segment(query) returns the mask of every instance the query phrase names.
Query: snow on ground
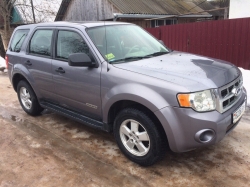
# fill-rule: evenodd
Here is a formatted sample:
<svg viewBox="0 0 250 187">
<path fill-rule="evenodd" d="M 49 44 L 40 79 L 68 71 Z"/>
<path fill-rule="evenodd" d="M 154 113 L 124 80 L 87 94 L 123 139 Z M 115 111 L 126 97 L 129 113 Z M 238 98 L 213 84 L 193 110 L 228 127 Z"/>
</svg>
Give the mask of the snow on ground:
<svg viewBox="0 0 250 187">
<path fill-rule="evenodd" d="M 5 59 L 0 56 L 0 68 L 5 67 L 6 67 Z"/>
<path fill-rule="evenodd" d="M 250 70 L 246 70 L 242 68 L 239 68 L 241 71 L 243 75 L 243 86 L 246 88 L 247 92 L 247 102 L 248 104 L 246 105 L 250 106 Z"/>
</svg>

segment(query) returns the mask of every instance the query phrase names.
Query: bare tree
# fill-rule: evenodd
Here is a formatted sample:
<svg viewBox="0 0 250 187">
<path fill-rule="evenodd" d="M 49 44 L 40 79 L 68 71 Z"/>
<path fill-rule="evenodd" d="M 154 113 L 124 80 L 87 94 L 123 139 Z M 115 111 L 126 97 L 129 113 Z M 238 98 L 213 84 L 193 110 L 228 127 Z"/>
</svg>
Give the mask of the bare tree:
<svg viewBox="0 0 250 187">
<path fill-rule="evenodd" d="M 34 16 L 36 17 L 36 23 L 41 22 L 49 22 L 54 21 L 54 17 L 55 17 L 62 0 L 33 0 L 33 7 L 35 15 L 34 14 L 33 16 L 32 5 L 31 0 L 0 0 L 0 17 L 2 17 L 4 22 L 3 28 L 0 28 L 0 34 L 3 42 L 4 48 L 6 51 L 11 36 L 14 29 L 14 28 L 11 27 L 11 18 L 12 20 L 11 14 L 14 7 L 16 7 L 22 19 L 23 24 L 27 24 L 34 23 Z"/>
<path fill-rule="evenodd" d="M 11 35 L 13 31 L 13 28 L 12 30 L 10 24 L 11 16 L 11 12 L 13 8 L 13 6 L 16 1 L 17 0 L 0 0 L 0 16 L 2 16 L 4 24 L 3 27 L 5 28 L 1 29 L 0 28 L 0 32 L 2 39 L 5 51 L 7 49 L 8 43 L 10 39 Z"/>
<path fill-rule="evenodd" d="M 36 23 L 43 22 L 47 22 L 54 21 L 54 19 L 56 15 L 60 4 L 62 0 L 33 0 L 33 1 L 35 16 Z M 15 5 L 21 13 L 25 23 L 34 23 L 34 20 L 32 10 L 32 5 L 30 0 L 16 0 L 16 4 Z"/>
<path fill-rule="evenodd" d="M 0 37 L 0 55 L 1 57 L 5 57 L 5 50 L 3 44 L 1 34 Z"/>
</svg>

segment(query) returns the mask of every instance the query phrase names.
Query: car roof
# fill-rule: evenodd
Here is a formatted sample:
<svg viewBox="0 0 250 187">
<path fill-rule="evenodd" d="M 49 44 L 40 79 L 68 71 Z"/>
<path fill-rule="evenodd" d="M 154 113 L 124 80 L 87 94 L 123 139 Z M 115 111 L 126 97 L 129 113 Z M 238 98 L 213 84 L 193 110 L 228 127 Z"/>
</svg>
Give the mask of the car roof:
<svg viewBox="0 0 250 187">
<path fill-rule="evenodd" d="M 36 24 L 32 24 L 20 26 L 17 28 L 21 29 L 37 27 L 55 27 L 53 26 L 60 27 L 66 27 L 64 26 L 73 27 L 77 27 L 82 26 L 87 28 L 94 27 L 102 26 L 107 25 L 122 25 L 126 24 L 127 25 L 131 23 L 120 22 L 108 21 L 93 21 L 75 22 L 58 21 L 56 22 L 40 23 Z"/>
</svg>

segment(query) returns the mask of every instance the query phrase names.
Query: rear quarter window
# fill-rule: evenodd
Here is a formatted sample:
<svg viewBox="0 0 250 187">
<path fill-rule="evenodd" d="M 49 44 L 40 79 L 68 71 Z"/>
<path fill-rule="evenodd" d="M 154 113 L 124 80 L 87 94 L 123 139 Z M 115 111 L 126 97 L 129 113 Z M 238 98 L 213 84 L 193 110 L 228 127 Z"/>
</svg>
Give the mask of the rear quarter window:
<svg viewBox="0 0 250 187">
<path fill-rule="evenodd" d="M 9 50 L 15 52 L 20 52 L 22 45 L 29 31 L 30 30 L 17 30 L 15 33 L 11 42 Z"/>
</svg>

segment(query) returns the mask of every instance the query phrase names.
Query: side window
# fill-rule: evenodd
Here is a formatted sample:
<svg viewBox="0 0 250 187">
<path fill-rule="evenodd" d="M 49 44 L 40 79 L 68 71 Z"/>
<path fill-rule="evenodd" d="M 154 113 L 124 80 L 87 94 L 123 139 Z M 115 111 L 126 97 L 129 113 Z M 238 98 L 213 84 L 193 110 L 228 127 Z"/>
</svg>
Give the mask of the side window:
<svg viewBox="0 0 250 187">
<path fill-rule="evenodd" d="M 13 38 L 11 42 L 9 50 L 15 52 L 20 52 L 21 48 L 22 45 L 29 31 L 30 30 L 17 30 L 15 33 Z"/>
<path fill-rule="evenodd" d="M 57 43 L 56 54 L 56 58 L 68 59 L 69 55 L 73 53 L 85 53 L 90 56 L 91 56 L 90 53 L 89 48 L 83 39 L 78 33 L 71 31 L 59 31 L 58 34 Z"/>
<path fill-rule="evenodd" d="M 51 43 L 53 32 L 53 30 L 37 30 L 33 36 L 30 42 L 29 51 L 32 54 L 36 54 L 40 55 L 49 56 L 51 55 Z"/>
</svg>

